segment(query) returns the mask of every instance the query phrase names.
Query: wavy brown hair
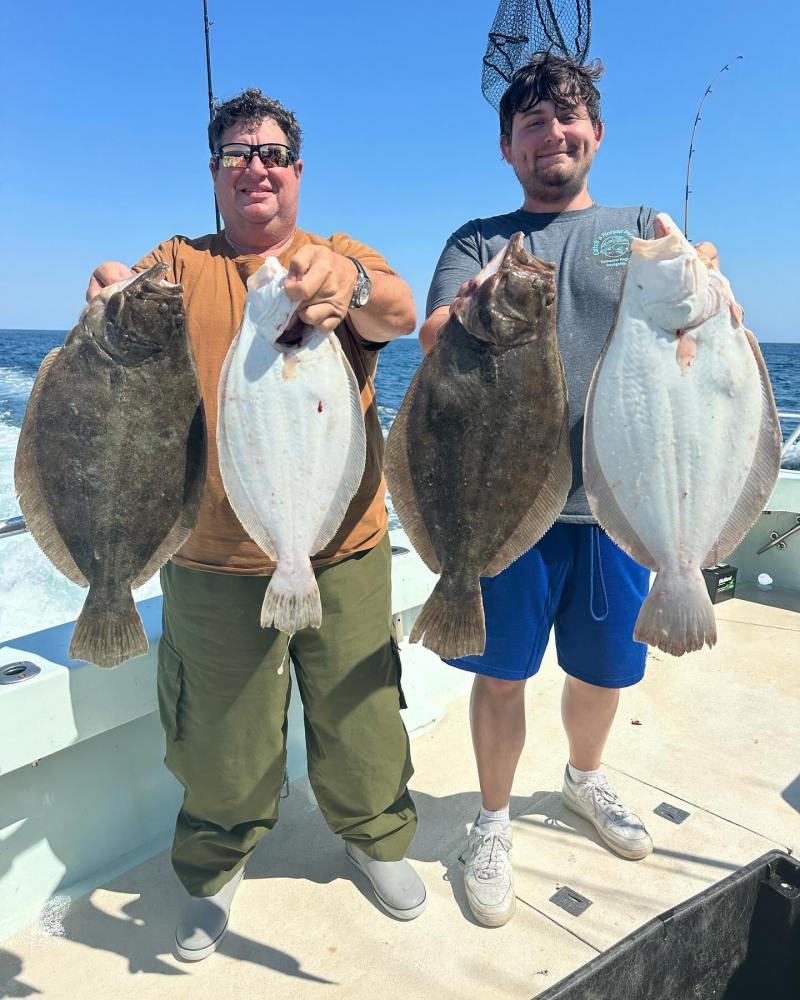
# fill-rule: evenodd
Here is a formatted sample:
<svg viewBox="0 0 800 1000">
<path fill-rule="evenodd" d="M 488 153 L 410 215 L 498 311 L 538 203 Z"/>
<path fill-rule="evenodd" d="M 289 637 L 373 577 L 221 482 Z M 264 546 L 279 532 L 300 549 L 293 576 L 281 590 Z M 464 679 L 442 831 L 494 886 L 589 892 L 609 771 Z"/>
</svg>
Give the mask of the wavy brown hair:
<svg viewBox="0 0 800 1000">
<path fill-rule="evenodd" d="M 240 94 L 224 102 L 215 104 L 213 116 L 208 127 L 208 137 L 211 154 L 217 153 L 223 132 L 232 125 L 243 124 L 250 130 L 256 130 L 264 119 L 272 119 L 287 137 L 289 147 L 299 156 L 302 135 L 300 126 L 295 115 L 276 100 L 263 95 L 259 88 L 248 88 Z"/>
<path fill-rule="evenodd" d="M 515 72 L 508 88 L 501 99 L 499 109 L 501 135 L 510 142 L 514 115 L 519 112 L 525 112 L 541 101 L 549 100 L 558 107 L 573 108 L 580 104 L 585 104 L 592 123 L 596 126 L 601 122 L 600 94 L 595 84 L 603 75 L 604 68 L 599 59 L 584 65 L 548 52 L 535 54 L 529 61 Z"/>
</svg>

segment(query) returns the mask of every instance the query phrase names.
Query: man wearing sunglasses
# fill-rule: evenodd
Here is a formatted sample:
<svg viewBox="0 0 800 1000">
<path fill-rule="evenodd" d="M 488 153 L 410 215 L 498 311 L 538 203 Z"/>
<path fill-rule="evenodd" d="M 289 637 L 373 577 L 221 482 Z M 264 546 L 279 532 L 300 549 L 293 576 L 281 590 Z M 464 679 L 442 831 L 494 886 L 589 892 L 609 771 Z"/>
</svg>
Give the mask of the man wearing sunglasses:
<svg viewBox="0 0 800 1000">
<path fill-rule="evenodd" d="M 261 837 L 276 824 L 285 765 L 289 672 L 282 664 L 291 655 L 305 712 L 309 777 L 327 824 L 344 838 L 347 857 L 369 879 L 381 906 L 396 918 L 410 919 L 422 912 L 426 901 L 424 885 L 404 857 L 416 827 L 416 813 L 406 785 L 412 773 L 408 739 L 399 711 L 403 703 L 398 652 L 391 637 L 390 552 L 382 463 L 383 442 L 373 384 L 378 350 L 393 338 L 412 332 L 417 321 L 411 291 L 377 251 L 339 232 L 326 240 L 296 226 L 302 170 L 300 128 L 293 114 L 254 88 L 218 106 L 209 127 L 210 169 L 225 230 L 195 239 L 175 235 L 134 265 L 137 272 L 160 260 L 169 266 L 168 280 L 183 284 L 188 326 L 202 388 L 208 431 L 208 477 L 197 528 L 184 546 L 163 569 L 164 625 L 158 664 L 159 707 L 167 736 L 166 763 L 186 789 L 171 853 L 175 871 L 190 895 L 175 932 L 178 954 L 186 960 L 201 960 L 218 948 L 226 930 L 230 905 L 249 857 Z M 333 541 L 313 559 L 323 606 L 323 625 L 291 636 L 259 626 L 260 606 L 273 565 L 242 529 L 225 496 L 216 451 L 217 390 L 222 364 L 243 316 L 247 279 L 271 255 L 289 269 L 285 289 L 305 323 L 336 334 L 359 382 L 367 436 L 367 462 L 362 482 Z M 108 261 L 93 272 L 86 298 L 133 272 L 123 264 Z"/>
</svg>

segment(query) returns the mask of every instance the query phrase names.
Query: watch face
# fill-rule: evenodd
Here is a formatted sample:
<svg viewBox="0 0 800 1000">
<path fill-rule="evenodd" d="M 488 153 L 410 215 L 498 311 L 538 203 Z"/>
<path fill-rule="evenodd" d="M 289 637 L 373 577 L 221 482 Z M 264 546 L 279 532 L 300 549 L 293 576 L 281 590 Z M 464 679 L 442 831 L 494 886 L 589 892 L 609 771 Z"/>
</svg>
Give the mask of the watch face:
<svg viewBox="0 0 800 1000">
<path fill-rule="evenodd" d="M 363 307 L 368 302 L 371 290 L 369 282 L 361 280 L 356 290 L 356 296 L 359 307 Z"/>
</svg>

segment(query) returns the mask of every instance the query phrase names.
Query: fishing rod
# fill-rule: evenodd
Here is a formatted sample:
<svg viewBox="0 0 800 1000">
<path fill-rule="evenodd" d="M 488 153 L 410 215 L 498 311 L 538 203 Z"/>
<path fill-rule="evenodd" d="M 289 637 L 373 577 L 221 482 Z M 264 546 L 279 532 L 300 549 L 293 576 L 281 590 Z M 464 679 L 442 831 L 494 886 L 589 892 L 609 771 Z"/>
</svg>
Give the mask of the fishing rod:
<svg viewBox="0 0 800 1000">
<path fill-rule="evenodd" d="M 730 69 L 730 64 L 725 64 L 719 72 L 708 85 L 698 107 L 691 135 L 687 165 L 685 195 L 684 220 L 684 235 L 688 240 L 688 209 L 690 190 L 690 181 L 692 156 L 695 150 L 694 144 L 694 140 L 698 124 L 701 119 L 700 114 L 704 103 L 706 99 L 711 92 L 714 85 L 724 72 Z M 743 55 L 737 55 L 732 62 L 743 59 Z"/>
<path fill-rule="evenodd" d="M 203 0 L 205 44 L 208 93 L 209 121 L 213 120 L 214 106 L 211 69 L 210 36 L 210 29 L 212 22 L 209 21 L 208 14 L 207 0 Z M 216 195 L 214 195 L 215 220 L 217 233 L 220 233 L 220 215 Z"/>
</svg>

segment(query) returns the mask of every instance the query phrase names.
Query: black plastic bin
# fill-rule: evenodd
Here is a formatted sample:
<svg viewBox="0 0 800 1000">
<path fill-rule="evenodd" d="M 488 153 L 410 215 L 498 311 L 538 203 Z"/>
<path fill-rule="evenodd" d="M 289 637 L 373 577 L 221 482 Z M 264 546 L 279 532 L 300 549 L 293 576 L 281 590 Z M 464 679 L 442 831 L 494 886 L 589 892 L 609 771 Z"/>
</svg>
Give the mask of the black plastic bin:
<svg viewBox="0 0 800 1000">
<path fill-rule="evenodd" d="M 537 995 L 537 1000 L 800 1000 L 800 862 L 788 855 L 774 850 L 699 894 L 655 918 L 591 962 L 545 992 Z"/>
</svg>

